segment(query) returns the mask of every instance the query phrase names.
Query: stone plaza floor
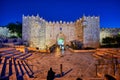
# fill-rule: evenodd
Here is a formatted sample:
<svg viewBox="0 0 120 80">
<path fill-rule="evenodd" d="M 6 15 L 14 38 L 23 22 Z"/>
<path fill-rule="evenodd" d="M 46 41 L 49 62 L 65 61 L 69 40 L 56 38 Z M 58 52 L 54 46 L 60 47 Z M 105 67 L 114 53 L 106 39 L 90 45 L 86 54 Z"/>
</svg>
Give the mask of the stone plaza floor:
<svg viewBox="0 0 120 80">
<path fill-rule="evenodd" d="M 60 74 L 60 64 L 64 65 L 62 66 L 63 72 L 65 75 L 61 77 L 56 77 L 55 80 L 75 80 L 79 77 L 85 79 L 83 80 L 87 80 L 89 78 L 94 78 L 96 73 L 95 70 L 96 69 L 95 66 L 95 60 L 93 56 L 91 55 L 94 54 L 90 52 L 80 53 L 73 53 L 68 50 L 67 49 L 64 53 L 64 55 L 60 57 L 61 56 L 56 56 L 58 53 L 57 52 L 48 54 L 44 53 L 39 53 L 35 52 L 30 58 L 29 56 L 28 63 L 34 65 L 32 66 L 31 66 L 34 72 L 34 74 L 36 78 L 33 79 L 36 80 L 46 80 L 48 70 L 49 70 L 51 66 L 53 70 L 56 74 L 56 75 Z"/>
<path fill-rule="evenodd" d="M 41 53 L 38 51 L 32 51 L 28 53 L 20 52 L 21 51 L 14 49 L 16 48 L 0 48 L 0 80 L 2 79 L 11 80 L 46 80 L 47 78 L 47 73 L 51 66 L 52 68 L 55 73 L 55 79 L 53 80 L 76 80 L 78 77 L 83 79 L 84 80 L 104 80 L 104 76 L 98 77 L 98 75 L 96 78 L 96 67 L 95 65 L 97 61 L 93 54 L 95 54 L 94 50 L 93 52 L 88 50 L 84 50 L 80 52 L 75 53 L 70 51 L 71 50 L 66 49 L 63 54 L 62 56 L 61 53 L 62 52 L 56 51 L 52 53 Z M 60 70 L 60 66 L 62 63 L 62 68 L 63 76 L 61 77 L 59 76 L 61 72 Z M 101 70 L 105 71 L 105 68 L 101 69 Z M 104 72 L 102 72 L 103 74 L 104 75 Z"/>
</svg>

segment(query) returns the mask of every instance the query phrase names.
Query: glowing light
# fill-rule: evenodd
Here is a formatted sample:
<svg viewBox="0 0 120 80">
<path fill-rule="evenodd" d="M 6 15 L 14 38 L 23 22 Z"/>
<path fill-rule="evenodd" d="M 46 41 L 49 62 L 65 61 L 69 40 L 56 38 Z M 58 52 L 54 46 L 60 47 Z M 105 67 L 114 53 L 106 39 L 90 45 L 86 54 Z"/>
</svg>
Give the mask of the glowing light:
<svg viewBox="0 0 120 80">
<path fill-rule="evenodd" d="M 59 38 L 58 43 L 58 45 L 63 45 L 64 43 L 64 39 L 63 38 Z"/>
</svg>

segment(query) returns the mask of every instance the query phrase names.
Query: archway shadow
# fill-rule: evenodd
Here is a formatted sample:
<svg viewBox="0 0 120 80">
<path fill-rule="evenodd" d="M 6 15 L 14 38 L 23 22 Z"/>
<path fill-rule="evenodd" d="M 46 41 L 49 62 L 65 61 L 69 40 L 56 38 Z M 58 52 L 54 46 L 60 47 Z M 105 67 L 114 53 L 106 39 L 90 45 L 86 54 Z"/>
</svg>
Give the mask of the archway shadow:
<svg viewBox="0 0 120 80">
<path fill-rule="evenodd" d="M 55 74 L 55 78 L 60 78 L 64 76 L 73 70 L 74 69 L 71 69 L 65 72 L 62 72 L 62 74 Z"/>
</svg>

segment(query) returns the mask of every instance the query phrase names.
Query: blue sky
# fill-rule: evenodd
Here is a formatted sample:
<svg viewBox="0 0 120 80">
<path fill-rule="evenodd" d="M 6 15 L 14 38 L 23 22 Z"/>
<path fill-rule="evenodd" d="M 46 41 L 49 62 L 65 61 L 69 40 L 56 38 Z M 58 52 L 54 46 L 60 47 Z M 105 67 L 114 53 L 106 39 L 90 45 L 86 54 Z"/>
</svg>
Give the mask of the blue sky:
<svg viewBox="0 0 120 80">
<path fill-rule="evenodd" d="M 120 1 L 118 0 L 0 0 L 0 26 L 2 26 L 6 25 L 11 22 L 15 22 L 17 21 L 22 22 L 22 16 L 23 14 L 27 16 L 28 15 L 34 15 L 36 16 L 38 14 L 46 20 L 49 21 L 61 21 L 59 20 L 68 21 L 74 21 L 83 16 L 84 13 L 87 16 L 100 16 L 100 26 L 103 27 L 111 27 L 120 28 Z"/>
</svg>

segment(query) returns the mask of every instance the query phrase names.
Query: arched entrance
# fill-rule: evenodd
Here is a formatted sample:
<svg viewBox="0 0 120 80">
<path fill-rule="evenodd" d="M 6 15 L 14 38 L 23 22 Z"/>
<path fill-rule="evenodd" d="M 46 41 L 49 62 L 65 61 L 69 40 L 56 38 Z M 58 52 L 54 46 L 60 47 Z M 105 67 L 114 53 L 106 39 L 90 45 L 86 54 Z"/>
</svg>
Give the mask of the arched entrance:
<svg viewBox="0 0 120 80">
<path fill-rule="evenodd" d="M 63 49 L 64 51 L 64 38 L 59 38 L 57 41 L 57 43 L 62 51 Z"/>
<path fill-rule="evenodd" d="M 65 36 L 61 31 L 58 35 L 57 33 L 56 40 L 57 45 L 61 48 L 59 49 L 64 49 L 65 44 L 66 40 L 65 42 L 66 39 Z"/>
</svg>

